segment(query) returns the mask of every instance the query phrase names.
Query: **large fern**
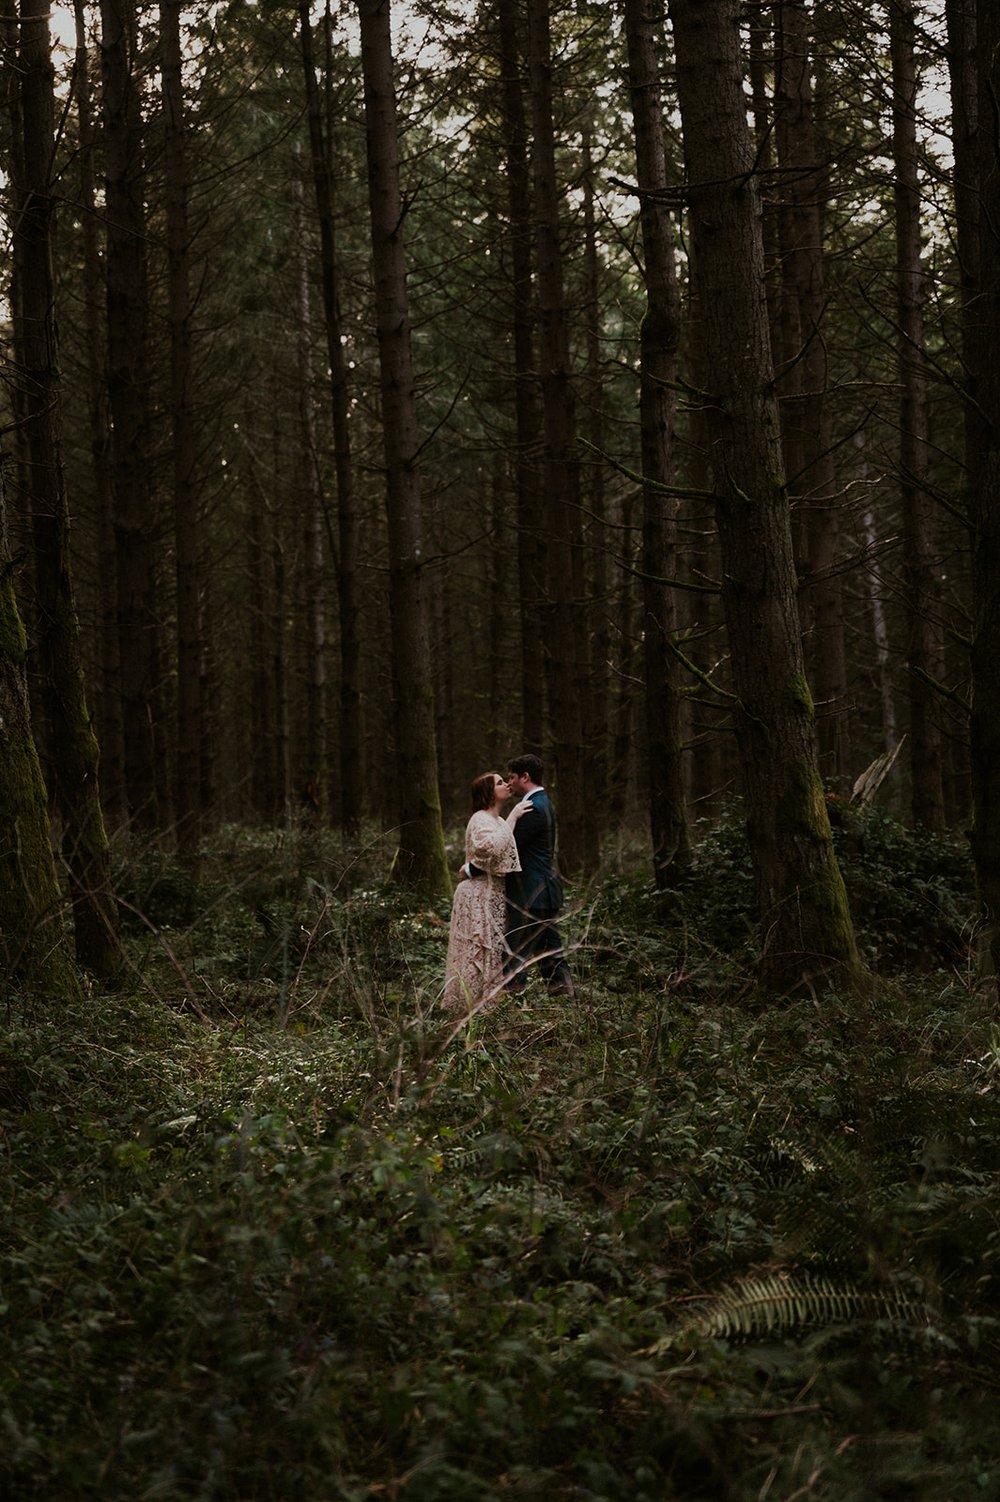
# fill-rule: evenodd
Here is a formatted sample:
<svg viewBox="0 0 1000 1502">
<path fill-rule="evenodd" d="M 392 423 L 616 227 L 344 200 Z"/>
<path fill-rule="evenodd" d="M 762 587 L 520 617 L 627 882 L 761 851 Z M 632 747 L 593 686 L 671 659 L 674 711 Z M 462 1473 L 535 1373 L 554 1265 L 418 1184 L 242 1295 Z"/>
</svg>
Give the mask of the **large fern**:
<svg viewBox="0 0 1000 1502">
<path fill-rule="evenodd" d="M 731 1340 L 768 1336 L 784 1337 L 829 1324 L 873 1320 L 927 1328 L 931 1314 L 924 1302 L 899 1289 L 866 1289 L 848 1284 L 839 1284 L 819 1275 L 783 1272 L 764 1276 L 744 1278 L 726 1287 L 691 1319 L 650 1346 L 647 1354 L 658 1354 L 701 1337 Z"/>
</svg>

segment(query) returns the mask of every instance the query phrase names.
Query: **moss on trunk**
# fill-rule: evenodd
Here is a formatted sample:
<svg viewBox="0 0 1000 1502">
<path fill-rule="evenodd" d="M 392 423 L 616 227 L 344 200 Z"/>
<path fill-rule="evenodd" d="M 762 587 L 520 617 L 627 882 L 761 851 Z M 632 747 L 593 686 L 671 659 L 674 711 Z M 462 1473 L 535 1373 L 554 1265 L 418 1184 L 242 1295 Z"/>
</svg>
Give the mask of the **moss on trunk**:
<svg viewBox="0 0 1000 1502">
<path fill-rule="evenodd" d="M 726 619 L 737 707 L 735 720 L 761 924 L 760 982 L 765 990 L 783 994 L 814 987 L 820 981 L 852 986 L 863 979 L 843 882 L 837 866 L 818 767 L 814 705 L 804 671 L 790 516 L 783 475 L 766 295 L 759 189 L 747 124 L 737 0 L 671 0 L 694 265 L 704 316 L 702 338 L 714 385 L 705 418 L 714 480 Z"/>
<path fill-rule="evenodd" d="M 23 674 L 24 634 L 9 577 L 0 586 L 0 832 L 0 968 L 15 985 L 65 998 L 78 995 L 79 981 L 69 956 L 64 932 L 62 900 L 50 839 L 46 795 L 32 733 Z"/>
</svg>

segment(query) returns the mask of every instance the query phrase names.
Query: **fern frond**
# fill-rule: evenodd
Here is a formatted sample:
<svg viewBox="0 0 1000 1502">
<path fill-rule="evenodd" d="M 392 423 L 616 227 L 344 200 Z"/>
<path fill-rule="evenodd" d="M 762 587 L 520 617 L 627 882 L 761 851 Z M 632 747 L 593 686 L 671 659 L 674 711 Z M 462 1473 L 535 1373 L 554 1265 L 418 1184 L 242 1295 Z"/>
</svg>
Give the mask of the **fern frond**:
<svg viewBox="0 0 1000 1502">
<path fill-rule="evenodd" d="M 645 1353 L 655 1355 L 699 1337 L 732 1340 L 770 1335 L 787 1337 L 821 1325 L 874 1319 L 926 1324 L 930 1314 L 923 1302 L 899 1290 L 870 1290 L 809 1274 L 780 1273 L 764 1277 L 743 1279 L 721 1291 L 694 1319 L 662 1338 Z"/>
</svg>

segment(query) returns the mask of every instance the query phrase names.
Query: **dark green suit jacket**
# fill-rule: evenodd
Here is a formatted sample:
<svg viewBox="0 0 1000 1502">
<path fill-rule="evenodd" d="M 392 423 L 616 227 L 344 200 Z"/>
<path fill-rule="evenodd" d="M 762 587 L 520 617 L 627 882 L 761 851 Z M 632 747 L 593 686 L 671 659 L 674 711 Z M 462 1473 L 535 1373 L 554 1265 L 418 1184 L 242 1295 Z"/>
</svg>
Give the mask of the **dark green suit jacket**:
<svg viewBox="0 0 1000 1502">
<path fill-rule="evenodd" d="M 555 916 L 563 904 L 563 889 L 555 867 L 556 824 L 552 803 L 542 789 L 531 794 L 532 808 L 518 819 L 512 827 L 521 865 L 521 872 L 507 874 L 506 892 L 509 905 L 519 911 L 547 917 Z"/>
</svg>

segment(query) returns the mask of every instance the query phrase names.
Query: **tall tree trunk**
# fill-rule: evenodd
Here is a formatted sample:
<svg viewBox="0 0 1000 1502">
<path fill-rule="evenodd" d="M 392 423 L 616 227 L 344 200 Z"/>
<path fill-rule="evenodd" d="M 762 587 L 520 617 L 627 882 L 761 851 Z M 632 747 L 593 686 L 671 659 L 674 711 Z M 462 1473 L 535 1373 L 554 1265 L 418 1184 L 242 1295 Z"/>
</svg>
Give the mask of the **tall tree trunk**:
<svg viewBox="0 0 1000 1502">
<path fill-rule="evenodd" d="M 261 491 L 259 498 L 250 498 L 246 535 L 246 560 L 249 589 L 249 682 L 248 686 L 250 737 L 254 752 L 250 762 L 250 794 L 252 810 L 263 821 L 273 820 L 278 800 L 276 789 L 275 761 L 270 749 L 276 715 L 274 687 L 269 649 L 270 635 L 273 560 L 265 544 L 266 499 Z"/>
<path fill-rule="evenodd" d="M 934 680 L 938 675 L 941 646 L 935 619 L 937 611 L 934 571 L 934 503 L 925 486 L 929 467 L 927 380 L 923 314 L 924 280 L 921 264 L 921 193 L 918 172 L 916 121 L 917 85 L 914 51 L 915 15 L 913 0 L 893 0 L 889 7 L 893 78 L 893 116 L 894 184 L 900 392 L 900 495 L 903 518 L 904 566 L 907 585 L 909 726 L 912 812 L 915 823 L 931 829 L 944 829 L 944 803 L 941 770 L 941 734 L 936 715 Z"/>
<path fill-rule="evenodd" d="M 380 367 L 388 533 L 392 661 L 397 733 L 397 781 L 400 833 L 393 871 L 395 879 L 429 898 L 448 897 L 452 891 L 444 845 L 439 795 L 428 615 L 425 593 L 421 503 L 418 464 L 419 441 L 414 390 L 405 267 L 389 0 L 359 0 L 376 314 Z"/>
<path fill-rule="evenodd" d="M 625 17 L 647 305 L 640 332 L 640 404 L 643 516 L 642 537 L 643 637 L 649 772 L 649 806 L 654 878 L 658 889 L 669 889 L 690 859 L 682 765 L 682 701 L 677 661 L 671 650 L 677 616 L 675 594 L 666 580 L 676 575 L 676 505 L 664 487 L 675 481 L 673 449 L 679 320 L 671 215 L 663 197 L 668 185 L 657 51 L 657 26 L 650 0 L 625 0 Z"/>
<path fill-rule="evenodd" d="M 882 734 L 882 750 L 890 753 L 896 746 L 898 733 L 892 670 L 892 657 L 888 621 L 882 586 L 876 566 L 871 566 L 865 574 L 871 617 L 872 643 L 874 651 L 873 677 L 881 708 Z M 865 500 L 858 520 L 864 548 L 873 559 L 876 555 L 877 529 L 873 506 Z M 858 478 L 866 486 L 868 478 L 868 466 L 864 456 L 864 433 L 859 431 L 855 439 L 860 471 Z"/>
<path fill-rule="evenodd" d="M 737 0 L 670 0 L 692 237 L 700 285 L 713 291 L 703 302 L 705 350 L 715 385 L 708 417 L 723 579 L 723 593 L 736 697 L 735 717 L 761 926 L 760 980 L 766 989 L 786 993 L 825 977 L 850 984 L 860 979 L 861 970 L 843 883 L 835 857 L 817 763 L 813 706 L 804 676 L 789 514 L 782 478 L 765 287 L 759 197 L 743 92 Z"/>
<path fill-rule="evenodd" d="M 295 268 L 297 292 L 297 376 L 299 411 L 299 449 L 296 466 L 302 535 L 303 641 L 305 705 L 304 730 L 299 750 L 302 771 L 301 802 L 316 818 L 325 821 L 327 801 L 327 743 L 326 616 L 323 494 L 317 446 L 310 342 L 311 302 L 301 186 L 297 183 L 295 213 L 298 264 Z"/>
<path fill-rule="evenodd" d="M 717 815 L 737 780 L 737 754 L 728 702 L 710 695 L 702 685 L 689 696 L 692 754 L 689 759 L 688 800 L 702 822 Z M 707 581 L 701 591 L 686 602 L 696 630 L 684 649 L 697 670 L 727 690 L 730 686 L 725 658 L 720 661 L 719 639 L 724 636 L 724 611 L 720 595 Z M 688 379 L 699 393 L 710 392 L 713 382 L 703 331 L 705 298 L 713 296 L 711 288 L 701 288 L 693 248 L 688 237 L 689 272 L 686 281 L 687 301 L 683 311 Z M 693 490 L 702 496 L 712 492 L 712 472 L 708 414 L 711 399 L 704 397 L 690 403 L 687 415 L 687 478 Z M 691 499 L 685 516 L 692 535 L 684 552 L 690 579 L 710 581 L 721 577 L 717 537 L 707 520 L 705 503 Z"/>
<path fill-rule="evenodd" d="M 976 188 L 978 177 L 977 155 L 979 104 L 978 99 L 976 39 L 976 0 L 946 0 L 948 59 L 952 106 L 953 184 L 955 211 L 954 241 L 957 253 L 960 295 L 963 385 L 967 382 L 971 359 L 970 331 L 976 320 L 975 298 L 979 287 L 979 203 Z M 964 725 L 953 737 L 955 772 L 950 788 L 945 786 L 947 827 L 970 823 L 970 793 L 967 736 Z M 975 444 L 979 421 L 968 399 L 963 404 L 965 474 L 962 497 L 967 513 L 969 481 L 978 467 Z M 954 655 L 957 642 L 948 642 L 948 650 Z M 966 598 L 971 591 L 971 581 L 963 592 Z"/>
<path fill-rule="evenodd" d="M 977 186 L 979 174 L 979 107 L 977 77 L 977 0 L 946 0 L 946 9 L 954 166 L 953 187 L 955 206 L 955 242 L 957 250 L 962 318 L 962 347 L 964 368 L 968 373 L 970 361 L 970 334 L 976 322 L 975 302 L 980 284 L 979 199 Z M 979 419 L 971 403 L 964 403 L 966 473 L 972 475 L 976 461 L 975 446 L 980 430 Z"/>
<path fill-rule="evenodd" d="M 0 726 L 4 727 L 0 742 L 0 974 L 12 986 L 62 999 L 80 995 L 78 981 L 71 961 L 62 922 L 62 897 L 51 845 L 48 803 L 34 736 L 27 683 L 27 642 L 13 586 L 17 562 L 11 555 L 4 464 L 0 463 Z M 5 115 L 9 118 L 10 136 L 3 166 L 10 179 L 23 173 L 23 136 L 18 19 L 14 3 L 6 0 L 2 8 L 3 48 L 0 69 Z M 19 254 L 13 267 L 11 297 L 15 353 L 20 356 L 21 296 Z M 18 421 L 24 423 L 25 407 L 16 382 L 12 396 Z M 23 472 L 23 444 L 19 445 L 19 481 Z M 21 204 L 11 195 L 15 216 Z"/>
<path fill-rule="evenodd" d="M 569 329 L 564 287 L 555 150 L 549 0 L 528 0 L 528 67 L 532 112 L 532 173 L 540 331 L 540 368 L 543 411 L 547 582 L 545 621 L 540 645 L 545 666 L 553 770 L 560 806 L 560 864 L 570 877 L 586 869 L 587 852 L 582 711 L 588 681 L 586 643 L 578 625 L 583 586 L 578 455 L 576 451 L 575 404 L 569 352 Z"/>
<path fill-rule="evenodd" d="M 359 618 L 358 554 L 358 523 L 351 449 L 348 374 L 342 335 L 331 141 L 325 134 L 313 55 L 313 41 L 308 0 L 300 0 L 299 17 L 313 181 L 320 235 L 322 284 L 333 432 L 337 503 L 337 559 L 339 642 L 339 819 L 346 834 L 353 836 L 359 832 L 365 797 L 362 739 L 361 649 Z"/>
<path fill-rule="evenodd" d="M 100 681 L 97 687 L 95 715 L 101 760 L 101 792 L 106 817 L 113 830 L 127 823 L 124 774 L 124 746 L 120 684 L 117 587 L 113 520 L 113 496 L 107 386 L 106 353 L 103 320 L 106 295 L 100 256 L 95 179 L 95 138 L 84 0 L 74 0 L 76 43 L 74 78 L 78 118 L 83 290 L 85 308 L 88 426 L 95 498 Z"/>
<path fill-rule="evenodd" d="M 104 148 L 106 176 L 108 389 L 111 416 L 120 656 L 126 788 L 131 817 L 141 828 L 159 828 L 159 803 L 156 704 L 162 691 L 152 543 L 152 502 L 147 401 L 148 369 L 148 301 L 145 255 L 145 224 L 139 81 L 134 72 L 137 26 L 134 0 L 101 0 Z"/>
<path fill-rule="evenodd" d="M 978 286 L 965 333 L 969 379 L 971 491 L 970 497 L 973 555 L 972 703 L 970 732 L 973 808 L 972 849 L 975 863 L 984 933 L 995 975 L 1000 978 L 1000 505 L 1000 362 L 996 359 L 1000 341 L 1000 156 L 997 126 L 1000 91 L 1000 16 L 995 6 L 984 3 L 976 8 L 977 98 L 979 102 L 979 126 L 976 132 L 976 185 L 978 189 Z"/>
<path fill-rule="evenodd" d="M 509 586 L 510 554 L 506 548 L 496 545 L 490 552 L 486 582 L 488 605 L 487 629 L 489 646 L 488 669 L 489 697 L 489 722 L 505 740 L 511 733 L 511 725 L 509 626 L 512 612 Z M 497 447 L 492 458 L 489 484 L 491 533 L 498 539 L 509 536 L 508 495 L 505 454 Z"/>
<path fill-rule="evenodd" d="M 618 646 L 616 688 L 611 716 L 608 776 L 608 823 L 610 829 L 620 829 L 626 817 L 632 752 L 634 744 L 635 703 L 639 669 L 639 647 L 636 620 L 636 591 L 634 580 L 638 562 L 633 536 L 635 530 L 633 493 L 631 489 L 623 495 L 621 524 L 622 546 L 622 563 L 615 629 Z"/>
<path fill-rule="evenodd" d="M 540 436 L 534 351 L 532 293 L 532 224 L 530 160 L 516 0 L 497 0 L 511 265 L 515 428 L 515 452 L 513 475 L 516 501 L 521 675 L 521 733 L 523 746 L 539 755 L 543 751 L 545 710 L 544 675 L 539 671 L 543 590 L 541 533 L 543 508 L 536 453 Z"/>
<path fill-rule="evenodd" d="M 12 579 L 14 565 L 8 547 L 3 470 L 0 466 L 0 722 L 5 730 L 0 742 L 0 972 L 10 984 L 43 994 L 56 1003 L 79 996 L 79 984 L 70 959 L 62 927 L 62 900 L 50 839 L 46 794 L 32 732 L 25 676 L 26 638 L 16 604 Z"/>
<path fill-rule="evenodd" d="M 784 205 L 779 216 L 785 326 L 793 330 L 794 346 L 786 352 L 790 370 L 781 386 L 783 427 L 795 433 L 784 445 L 790 497 L 801 509 L 806 568 L 811 578 L 809 602 L 811 678 L 822 708 L 818 726 L 821 772 L 841 781 L 849 772 L 849 743 L 846 698 L 847 674 L 841 581 L 836 567 L 840 545 L 832 419 L 828 396 L 827 346 L 821 326 L 826 306 L 822 210 L 824 187 L 814 116 L 809 17 L 804 0 L 782 0 L 776 8 L 776 139 Z"/>
<path fill-rule="evenodd" d="M 607 781 L 610 629 L 607 600 L 609 540 L 606 525 L 606 466 L 602 456 L 605 449 L 605 400 L 602 349 L 602 306 L 599 251 L 597 231 L 591 133 L 589 125 L 584 128 L 582 175 L 584 216 L 585 341 L 586 353 L 585 395 L 589 430 L 597 454 L 584 470 L 584 499 L 586 554 L 588 565 L 586 628 L 591 650 L 591 671 L 584 711 L 583 727 L 588 774 L 594 785 L 604 787 Z M 600 862 L 601 843 L 607 820 L 607 811 L 602 800 L 598 809 L 592 803 L 585 827 L 586 840 L 585 869 L 596 870 Z"/>
<path fill-rule="evenodd" d="M 38 654 L 44 706 L 50 734 L 51 793 L 62 827 L 63 850 L 72 896 L 77 958 L 103 982 L 115 982 L 123 965 L 116 904 L 111 889 L 109 848 L 100 804 L 97 745 L 87 705 L 80 656 L 79 632 L 69 568 L 69 523 L 59 433 L 60 411 L 59 360 L 55 321 L 52 240 L 55 202 L 50 183 L 54 145 L 54 102 L 47 5 L 43 0 L 21 0 L 21 42 L 19 55 L 23 132 L 23 157 L 16 228 L 16 252 L 20 268 L 22 329 L 19 345 L 22 352 L 26 410 L 25 429 L 35 556 L 38 617 Z"/>
<path fill-rule="evenodd" d="M 273 557 L 273 580 L 272 613 L 269 638 L 275 714 L 272 729 L 272 752 L 275 781 L 276 801 L 275 812 L 283 827 L 290 828 L 292 823 L 292 779 L 291 714 L 286 623 L 289 610 L 283 517 L 279 509 L 269 512 L 271 527 L 270 545 Z"/>
<path fill-rule="evenodd" d="M 165 193 L 170 349 L 170 405 L 172 444 L 177 653 L 175 817 L 179 851 L 190 859 L 197 850 L 202 827 L 201 770 L 204 723 L 202 696 L 201 524 L 195 471 L 197 450 L 193 407 L 191 303 L 189 256 L 187 136 L 184 109 L 179 0 L 160 0 L 161 75 L 164 116 Z"/>
<path fill-rule="evenodd" d="M 775 25 L 774 6 L 750 8 L 746 17 L 748 32 L 748 67 L 757 165 L 762 174 L 773 174 L 775 167 L 775 102 L 772 84 L 772 71 L 775 67 Z M 768 305 L 773 349 L 781 361 L 784 357 L 783 342 L 787 327 L 781 304 L 781 253 L 779 235 L 779 213 L 773 194 L 766 196 L 762 193 L 762 225 Z M 788 330 L 789 337 L 794 338 L 795 330 Z M 782 426 L 782 443 L 785 438 L 785 425 Z"/>
</svg>

